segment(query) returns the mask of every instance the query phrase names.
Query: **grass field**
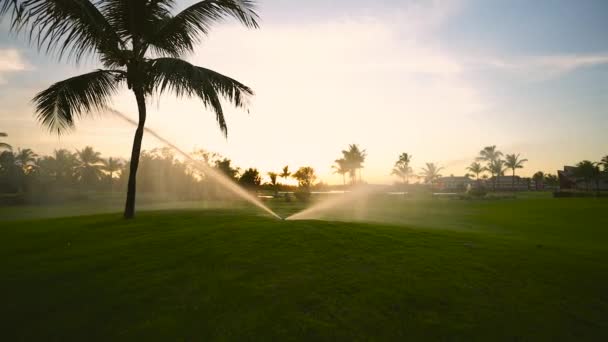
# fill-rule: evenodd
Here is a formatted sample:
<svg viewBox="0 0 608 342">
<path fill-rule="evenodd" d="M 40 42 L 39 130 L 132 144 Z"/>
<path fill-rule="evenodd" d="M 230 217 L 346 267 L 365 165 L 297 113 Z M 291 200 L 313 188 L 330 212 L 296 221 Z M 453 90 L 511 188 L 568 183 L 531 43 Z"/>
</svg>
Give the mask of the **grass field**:
<svg viewBox="0 0 608 342">
<path fill-rule="evenodd" d="M 0 314 L 2 341 L 30 340 L 203 340 L 433 340 L 608 340 L 608 201 L 604 199 L 555 199 L 542 196 L 504 200 L 474 201 L 435 199 L 377 198 L 325 213 L 329 221 L 281 221 L 264 217 L 249 209 L 172 210 L 141 213 L 135 221 L 123 221 L 118 214 L 0 222 L 0 292 L 3 296 Z M 298 210 L 298 203 L 269 202 L 282 214 Z M 31 214 L 34 209 L 12 208 L 13 219 Z"/>
</svg>

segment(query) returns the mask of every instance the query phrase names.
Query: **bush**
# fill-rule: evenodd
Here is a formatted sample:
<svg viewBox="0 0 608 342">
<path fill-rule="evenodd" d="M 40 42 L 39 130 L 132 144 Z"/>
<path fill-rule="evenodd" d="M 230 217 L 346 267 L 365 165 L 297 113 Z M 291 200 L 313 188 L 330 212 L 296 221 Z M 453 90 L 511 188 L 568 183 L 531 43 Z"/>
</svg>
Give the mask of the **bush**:
<svg viewBox="0 0 608 342">
<path fill-rule="evenodd" d="M 474 187 L 470 189 L 467 193 L 470 197 L 477 198 L 485 197 L 487 194 L 487 190 L 483 187 L 479 186 L 481 187 Z"/>
</svg>

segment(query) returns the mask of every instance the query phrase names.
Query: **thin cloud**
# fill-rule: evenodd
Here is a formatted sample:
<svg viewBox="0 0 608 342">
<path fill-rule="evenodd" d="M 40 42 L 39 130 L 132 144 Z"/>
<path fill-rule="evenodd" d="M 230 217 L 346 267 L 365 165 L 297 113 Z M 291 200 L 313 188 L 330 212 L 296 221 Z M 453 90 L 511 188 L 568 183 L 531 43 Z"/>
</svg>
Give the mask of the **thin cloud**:
<svg viewBox="0 0 608 342">
<path fill-rule="evenodd" d="M 6 83 L 6 74 L 16 72 L 23 71 L 28 68 L 27 63 L 26 63 L 17 49 L 0 49 L 0 84 Z"/>
</svg>

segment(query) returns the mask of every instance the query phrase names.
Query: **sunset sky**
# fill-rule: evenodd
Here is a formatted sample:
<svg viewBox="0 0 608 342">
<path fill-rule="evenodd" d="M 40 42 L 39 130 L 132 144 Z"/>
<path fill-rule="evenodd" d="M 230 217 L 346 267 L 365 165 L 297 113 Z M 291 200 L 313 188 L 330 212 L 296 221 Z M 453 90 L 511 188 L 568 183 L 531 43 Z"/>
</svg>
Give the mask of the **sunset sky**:
<svg viewBox="0 0 608 342">
<path fill-rule="evenodd" d="M 411 153 L 416 171 L 428 161 L 446 167 L 442 174 L 464 175 L 465 168 L 485 145 L 496 145 L 504 153 L 519 153 L 530 160 L 520 174 L 529 175 L 539 170 L 555 173 L 558 168 L 584 159 L 597 160 L 608 153 L 608 1 L 602 0 L 495 0 L 432 1 L 412 0 L 333 0 L 268 0 L 259 2 L 260 30 L 248 30 L 231 19 L 216 27 L 188 60 L 239 80 L 255 90 L 248 112 L 225 105 L 229 139 L 223 138 L 212 113 L 197 100 L 165 96 L 150 103 L 147 125 L 186 150 L 201 148 L 228 156 L 240 167 L 257 167 L 261 172 L 276 171 L 283 167 L 313 166 L 323 181 L 337 184 L 342 178 L 332 174 L 331 165 L 349 143 L 357 143 L 368 152 L 362 178 L 372 183 L 389 183 L 397 180 L 389 174 L 399 153 Z M 97 115 L 78 122 L 75 132 L 60 137 L 49 133 L 35 121 L 30 100 L 35 94 L 55 82 L 98 67 L 94 59 L 78 65 L 46 56 L 27 45 L 22 37 L 10 36 L 6 20 L 0 24 L 0 130 L 10 136 L 3 139 L 15 147 L 29 147 L 40 153 L 49 153 L 58 148 L 77 149 L 90 144 L 107 156 L 128 157 L 135 128 L 107 115 Z M 136 106 L 132 93 L 125 90 L 114 99 L 114 107 L 136 119 Z M 143 139 L 146 150 L 160 145 L 148 135 Z M 192 2 L 181 1 L 180 8 Z"/>
</svg>

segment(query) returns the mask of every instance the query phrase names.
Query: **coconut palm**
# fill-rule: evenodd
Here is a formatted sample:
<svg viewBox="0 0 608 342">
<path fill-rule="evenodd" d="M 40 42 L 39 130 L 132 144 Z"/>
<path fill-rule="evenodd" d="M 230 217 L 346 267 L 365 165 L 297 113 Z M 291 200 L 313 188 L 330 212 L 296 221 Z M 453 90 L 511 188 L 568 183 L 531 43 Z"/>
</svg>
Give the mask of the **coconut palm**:
<svg viewBox="0 0 608 342">
<path fill-rule="evenodd" d="M 291 172 L 289 171 L 289 167 L 287 165 L 283 167 L 282 172 L 278 176 L 286 180 L 289 176 L 290 178 Z"/>
<path fill-rule="evenodd" d="M 477 182 L 478 180 L 479 182 L 479 175 L 485 171 L 487 170 L 487 169 L 477 162 L 474 162 L 470 164 L 466 169 L 474 174 L 475 174 Z"/>
<path fill-rule="evenodd" d="M 36 166 L 36 162 L 38 155 L 28 148 L 24 149 L 18 149 L 18 151 L 15 155 L 15 163 L 22 171 L 26 175 L 32 172 Z"/>
<path fill-rule="evenodd" d="M 0 142 L 0 149 L 3 149 L 12 150 L 12 147 L 8 143 Z M 0 137 L 6 137 L 8 136 L 7 133 L 1 132 L 0 133 Z"/>
<path fill-rule="evenodd" d="M 334 169 L 334 173 L 336 173 L 341 175 L 343 179 L 343 186 L 345 186 L 345 176 L 349 171 L 348 167 L 347 162 L 344 158 L 340 158 L 340 159 L 335 160 L 335 164 L 331 167 Z"/>
<path fill-rule="evenodd" d="M 404 184 L 409 184 L 409 178 L 412 173 L 412 169 L 409 165 L 412 157 L 406 153 L 402 153 L 399 157 L 394 166 L 391 173 L 393 175 L 395 175 L 401 178 Z"/>
<path fill-rule="evenodd" d="M 114 174 L 121 170 L 122 166 L 122 162 L 120 159 L 109 157 L 109 158 L 101 160 L 102 168 L 102 170 L 108 173 L 108 177 L 110 185 L 110 190 L 112 193 L 113 189 L 113 186 Z"/>
<path fill-rule="evenodd" d="M 270 183 L 272 187 L 274 190 L 274 197 L 278 197 L 278 185 L 279 185 L 277 181 L 278 174 L 274 172 L 268 172 L 268 175 L 270 179 Z"/>
<path fill-rule="evenodd" d="M 518 159 L 520 158 L 520 154 L 514 155 L 516 154 L 506 154 L 505 159 L 504 166 L 507 168 L 512 170 L 512 189 L 515 189 L 515 175 L 516 169 L 520 169 L 523 168 L 523 164 L 529 160 L 525 159 Z"/>
<path fill-rule="evenodd" d="M 195 66 L 179 58 L 194 51 L 195 44 L 203 37 L 207 35 L 212 24 L 228 17 L 234 17 L 248 27 L 258 27 L 258 17 L 254 10 L 255 0 L 214 0 L 198 1 L 176 14 L 171 13 L 176 4 L 174 0 L 3 0 L 0 4 L 0 16 L 11 12 L 11 28 L 16 33 L 24 31 L 33 43 L 46 52 L 55 52 L 59 58 L 69 57 L 78 62 L 91 55 L 97 56 L 104 68 L 58 82 L 35 96 L 34 101 L 37 117 L 44 125 L 60 134 L 73 127 L 75 120 L 93 111 L 106 109 L 111 96 L 117 93 L 120 85 L 125 83 L 135 96 L 139 117 L 132 148 L 127 195 L 124 214 L 125 219 L 134 217 L 135 208 L 136 178 L 146 117 L 146 98 L 171 91 L 178 96 L 194 96 L 200 98 L 205 106 L 213 110 L 220 128 L 226 136 L 227 130 L 220 98 L 225 98 L 238 107 L 244 107 L 247 97 L 253 94 L 251 89 L 239 82 L 209 69 Z"/>
<path fill-rule="evenodd" d="M 495 145 L 487 146 L 479 152 L 479 156 L 477 158 L 478 161 L 484 161 L 487 163 L 486 168 L 491 174 L 493 186 L 494 192 L 496 188 L 496 180 L 499 175 L 496 175 L 493 170 L 500 164 L 495 161 L 498 160 L 502 157 L 503 153 L 497 150 Z"/>
<path fill-rule="evenodd" d="M 360 149 L 357 144 L 350 144 L 348 150 L 343 150 L 342 153 L 351 179 L 351 183 L 354 184 L 356 183 L 357 170 L 363 169 L 363 164 L 367 155 L 365 149 Z M 359 181 L 361 181 L 361 175 L 359 172 Z"/>
<path fill-rule="evenodd" d="M 75 169 L 75 173 L 77 177 L 82 183 L 86 187 L 90 186 L 99 180 L 102 176 L 103 164 L 102 165 L 103 160 L 101 157 L 101 153 L 96 151 L 92 147 L 88 146 L 83 149 L 76 152 L 77 161 L 77 165 Z"/>
<path fill-rule="evenodd" d="M 444 168 L 438 166 L 433 163 L 426 163 L 426 168 L 425 166 L 422 170 L 421 177 L 423 177 L 426 184 L 427 183 L 428 183 L 432 186 L 441 176 L 442 175 L 438 173 Z"/>
<path fill-rule="evenodd" d="M 496 183 L 499 177 L 504 175 L 504 173 L 507 169 L 505 165 L 505 162 L 501 159 L 493 159 L 489 164 L 487 168 L 489 172 L 493 175 L 494 175 L 493 182 L 493 189 L 495 192 L 496 188 Z"/>
</svg>

